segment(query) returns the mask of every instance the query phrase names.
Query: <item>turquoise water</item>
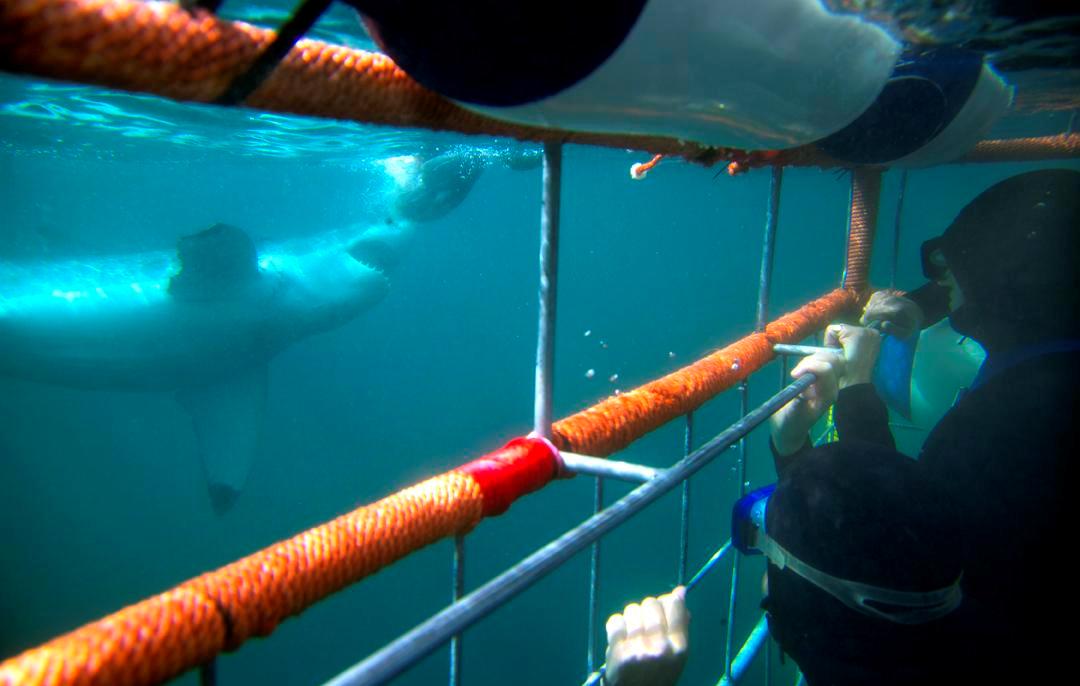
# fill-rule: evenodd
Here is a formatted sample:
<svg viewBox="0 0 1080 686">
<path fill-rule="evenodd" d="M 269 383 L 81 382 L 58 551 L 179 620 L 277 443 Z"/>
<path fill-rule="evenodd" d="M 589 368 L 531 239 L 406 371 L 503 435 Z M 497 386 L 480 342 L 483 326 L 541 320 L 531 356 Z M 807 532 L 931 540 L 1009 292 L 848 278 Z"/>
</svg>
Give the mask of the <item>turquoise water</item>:
<svg viewBox="0 0 1080 686">
<path fill-rule="evenodd" d="M 268 415 L 257 463 L 234 510 L 218 518 L 210 508 L 189 420 L 170 394 L 82 391 L 0 377 L 0 529 L 5 543 L 0 577 L 0 655 L 4 657 L 501 445 L 530 429 L 535 329 L 540 173 L 489 168 L 463 204 L 438 221 L 423 226 L 383 302 L 343 326 L 296 344 L 271 361 Z M 390 200 L 379 160 L 432 147 L 504 151 L 509 141 L 396 130 L 168 103 L 155 99 L 5 77 L 0 82 L 0 207 L 4 208 L 0 258 L 14 262 L 172 249 L 177 239 L 221 220 L 244 228 L 258 244 L 309 237 L 350 223 L 379 220 Z M 640 183 L 629 180 L 628 168 L 647 154 L 570 146 L 565 155 L 554 407 L 561 417 L 683 365 L 752 329 L 769 173 L 760 170 L 735 178 L 669 159 Z M 286 622 L 272 636 L 219 659 L 219 683 L 319 684 L 445 606 L 450 592 L 450 543 L 444 540 Z M 587 558 L 583 554 L 465 635 L 466 684 L 577 684 L 584 678 Z M 788 310 L 839 285 L 849 181 L 843 174 L 789 169 L 784 179 L 772 314 Z M 577 477 L 527 497 L 468 536 L 467 584 L 472 589 L 586 517 L 591 509 L 592 481 Z M 601 615 L 647 594 L 663 592 L 675 581 L 679 495 L 671 494 L 603 542 Z M 938 233 L 975 192 L 1029 165 L 967 165 L 915 171 L 909 176 L 897 285 L 918 286 L 917 244 Z M 683 684 L 712 683 L 721 675 L 730 563 L 724 563 L 692 595 L 692 655 Z M 694 479 L 690 566 L 698 566 L 727 538 L 730 507 L 737 487 L 734 451 Z M 662 467 L 680 456 L 683 426 L 676 422 L 639 441 L 620 457 Z M 888 285 L 898 172 L 886 178 L 873 283 Z M 743 564 L 745 584 L 735 631 L 739 643 L 758 617 L 760 559 Z M 738 398 L 726 393 L 697 413 L 698 444 L 737 418 Z M 429 684 L 445 680 L 446 653 L 439 650 L 394 683 Z M 772 480 L 766 438 L 757 433 L 748 441 L 752 484 Z M 750 402 L 762 402 L 780 383 L 775 363 L 753 378 Z M 776 684 L 795 678 L 790 660 L 781 670 Z M 765 683 L 760 660 L 747 683 Z M 630 489 L 612 484 L 609 501 Z"/>
</svg>

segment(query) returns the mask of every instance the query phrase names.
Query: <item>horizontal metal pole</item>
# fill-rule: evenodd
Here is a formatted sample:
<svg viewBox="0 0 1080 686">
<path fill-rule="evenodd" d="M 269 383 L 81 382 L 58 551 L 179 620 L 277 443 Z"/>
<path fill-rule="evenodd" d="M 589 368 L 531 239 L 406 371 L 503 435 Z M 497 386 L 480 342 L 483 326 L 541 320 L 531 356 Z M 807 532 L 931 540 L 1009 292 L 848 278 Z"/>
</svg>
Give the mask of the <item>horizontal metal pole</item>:
<svg viewBox="0 0 1080 686">
<path fill-rule="evenodd" d="M 759 425 L 781 407 L 808 387 L 816 379 L 812 373 L 798 379 L 687 457 L 576 527 L 534 553 L 486 584 L 427 620 L 359 663 L 327 682 L 327 686 L 372 686 L 387 682 L 439 647 L 453 636 L 489 614 L 551 572 L 573 556 L 693 475 Z"/>
<path fill-rule="evenodd" d="M 563 465 L 567 470 L 575 473 L 616 479 L 634 483 L 645 483 L 656 477 L 662 470 L 633 463 L 605 459 L 568 452 L 559 452 Z"/>
<path fill-rule="evenodd" d="M 776 354 L 781 355 L 806 356 L 822 352 L 831 353 L 841 353 L 842 349 L 838 347 L 826 347 L 803 345 L 775 344 L 772 349 Z"/>
<path fill-rule="evenodd" d="M 725 674 L 718 683 L 718 686 L 730 686 L 739 682 L 745 674 L 754 659 L 762 646 L 768 638 L 768 628 L 766 616 L 763 614 L 748 637 L 732 662 L 729 674 Z M 729 626 L 729 631 L 733 628 Z"/>
</svg>

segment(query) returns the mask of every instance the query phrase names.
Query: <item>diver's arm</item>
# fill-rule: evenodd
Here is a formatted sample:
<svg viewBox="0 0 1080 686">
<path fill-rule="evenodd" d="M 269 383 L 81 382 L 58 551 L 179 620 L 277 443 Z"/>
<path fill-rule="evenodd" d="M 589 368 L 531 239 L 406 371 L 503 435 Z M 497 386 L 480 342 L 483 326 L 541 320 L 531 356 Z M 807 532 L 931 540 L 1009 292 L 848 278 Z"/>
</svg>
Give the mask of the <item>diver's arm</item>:
<svg viewBox="0 0 1080 686">
<path fill-rule="evenodd" d="M 778 478 L 782 477 L 789 467 L 797 462 L 800 457 L 812 449 L 813 445 L 809 433 L 807 433 L 804 439 L 802 446 L 795 451 L 789 454 L 783 454 L 779 451 L 770 437 L 770 448 L 773 456 L 776 473 Z"/>
<path fill-rule="evenodd" d="M 834 352 L 820 352 L 809 356 L 800 361 L 790 373 L 794 379 L 809 373 L 815 374 L 815 382 L 799 395 L 779 409 L 770 419 L 770 429 L 771 445 L 778 474 L 783 471 L 808 449 L 810 429 L 836 400 L 839 380 L 843 375 L 845 360 L 841 355 Z"/>
<path fill-rule="evenodd" d="M 861 383 L 843 388 L 839 392 L 833 415 L 833 419 L 840 441 L 857 440 L 895 449 L 895 441 L 889 428 L 888 410 L 871 383 Z"/>
<path fill-rule="evenodd" d="M 888 411 L 871 382 L 881 343 L 881 335 L 871 329 L 840 324 L 827 326 L 825 334 L 826 345 L 839 345 L 843 352 L 845 363 L 838 383 L 839 387 L 833 414 L 833 420 L 840 441 L 859 440 L 895 449 L 895 443 L 888 424 Z"/>
</svg>

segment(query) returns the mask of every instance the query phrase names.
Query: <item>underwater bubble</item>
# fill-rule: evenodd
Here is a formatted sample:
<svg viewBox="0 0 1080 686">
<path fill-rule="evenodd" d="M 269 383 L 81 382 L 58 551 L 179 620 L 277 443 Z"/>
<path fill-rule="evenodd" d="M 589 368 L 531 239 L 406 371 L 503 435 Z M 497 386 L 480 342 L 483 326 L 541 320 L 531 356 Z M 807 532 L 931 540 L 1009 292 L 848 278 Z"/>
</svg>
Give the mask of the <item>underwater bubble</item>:
<svg viewBox="0 0 1080 686">
<path fill-rule="evenodd" d="M 585 377 L 588 379 L 592 379 L 595 375 L 595 370 L 590 368 L 585 373 Z"/>
</svg>

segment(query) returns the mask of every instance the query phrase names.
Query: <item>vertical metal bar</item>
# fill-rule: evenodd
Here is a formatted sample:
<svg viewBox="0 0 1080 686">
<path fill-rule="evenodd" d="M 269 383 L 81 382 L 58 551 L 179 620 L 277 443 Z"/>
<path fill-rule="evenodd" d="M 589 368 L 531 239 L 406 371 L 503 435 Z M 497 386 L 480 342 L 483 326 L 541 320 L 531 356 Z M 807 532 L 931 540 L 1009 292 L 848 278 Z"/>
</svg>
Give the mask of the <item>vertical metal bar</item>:
<svg viewBox="0 0 1080 686">
<path fill-rule="evenodd" d="M 452 562 L 452 603 L 456 603 L 464 594 L 465 539 L 464 534 L 456 534 L 454 540 L 454 550 Z M 449 679 L 449 686 L 460 686 L 461 682 L 462 656 L 462 634 L 456 634 L 451 637 L 450 646 Z"/>
<path fill-rule="evenodd" d="M 773 166 L 770 184 L 769 202 L 767 206 L 761 262 L 756 317 L 756 331 L 764 331 L 767 322 L 768 311 L 779 211 L 779 204 L 782 186 L 783 168 L 779 166 Z M 732 557 L 732 571 L 728 610 L 725 658 L 725 678 L 731 678 L 734 644 L 734 635 L 739 575 L 740 554 L 736 549 Z M 744 436 L 739 443 L 737 498 L 741 498 L 746 493 L 746 483 L 748 444 Z M 744 379 L 740 385 L 740 417 L 745 417 L 749 410 L 749 394 L 748 381 Z M 782 364 L 782 386 L 786 384 L 786 360 Z"/>
<path fill-rule="evenodd" d="M 216 657 L 200 666 L 199 671 L 199 678 L 200 686 L 216 686 L 217 682 Z"/>
<path fill-rule="evenodd" d="M 680 541 L 679 564 L 677 576 L 677 585 L 684 585 L 687 577 L 689 530 L 690 486 L 690 478 L 682 483 L 682 491 L 680 517 Z M 693 436 L 693 412 L 686 414 L 684 437 L 684 458 L 692 452 Z"/>
<path fill-rule="evenodd" d="M 890 274 L 890 288 L 895 288 L 898 269 L 898 263 L 900 251 L 901 223 L 903 206 L 905 197 L 908 175 L 908 170 L 904 169 L 901 173 L 897 206 L 895 214 L 891 269 Z"/>
<path fill-rule="evenodd" d="M 735 658 L 732 667 L 724 675 L 716 686 L 732 686 L 742 680 L 759 651 L 762 644 L 768 641 L 767 618 L 763 615 L 756 624 Z"/>
<path fill-rule="evenodd" d="M 739 551 L 735 550 L 732 557 L 732 571 L 728 610 L 725 658 L 725 676 L 730 679 L 731 675 L 732 662 L 734 658 L 734 634 L 736 614 L 736 605 L 739 577 L 739 566 L 741 558 Z M 747 443 L 745 435 L 739 442 L 739 453 L 737 469 L 738 480 L 737 489 L 737 498 L 741 498 L 746 493 L 746 467 Z M 739 385 L 741 402 L 740 417 L 745 417 L 749 410 L 748 404 L 749 400 L 748 385 L 745 380 Z"/>
<path fill-rule="evenodd" d="M 756 331 L 764 331 L 767 321 L 771 284 L 779 210 L 779 205 L 783 174 L 783 166 L 773 166 L 772 172 L 763 243 L 759 284 L 759 293 L 757 306 Z"/>
<path fill-rule="evenodd" d="M 591 674 L 597 667 L 596 651 L 597 653 L 598 607 L 599 576 L 600 568 L 600 540 L 598 539 L 591 545 L 590 568 L 590 583 L 588 601 L 588 632 L 586 673 Z M 595 481 L 594 498 L 594 514 L 599 513 L 603 508 L 603 478 L 597 477 Z"/>
<path fill-rule="evenodd" d="M 788 355 L 780 355 L 780 387 L 782 388 L 788 384 L 789 366 Z"/>
<path fill-rule="evenodd" d="M 557 266 L 562 154 L 561 143 L 544 143 L 543 183 L 540 250 L 539 319 L 536 363 L 534 417 L 534 433 L 551 439 L 553 373 L 554 365 L 554 343 L 556 312 Z"/>
</svg>

